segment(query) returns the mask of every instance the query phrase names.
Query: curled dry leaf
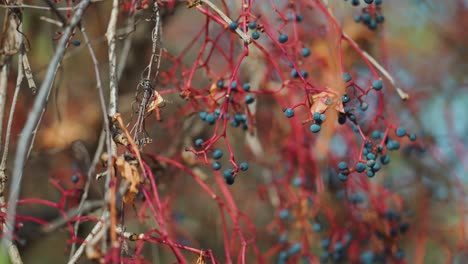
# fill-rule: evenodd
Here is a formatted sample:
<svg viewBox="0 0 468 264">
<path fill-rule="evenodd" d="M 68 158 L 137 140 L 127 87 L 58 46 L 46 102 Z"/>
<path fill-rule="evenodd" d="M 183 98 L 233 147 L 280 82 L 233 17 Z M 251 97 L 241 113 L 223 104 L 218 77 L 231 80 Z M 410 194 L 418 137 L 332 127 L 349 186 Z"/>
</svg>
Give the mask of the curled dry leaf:
<svg viewBox="0 0 468 264">
<path fill-rule="evenodd" d="M 21 42 L 22 42 L 17 30 L 21 22 L 18 13 L 8 12 L 9 16 L 5 18 L 5 23 L 3 27 L 3 31 L 1 35 L 0 44 L 0 65 L 3 65 L 6 61 L 8 56 L 12 56 L 16 54 L 20 49 Z"/>
<path fill-rule="evenodd" d="M 312 102 L 313 102 L 311 107 L 310 110 L 312 114 L 316 112 L 320 113 L 324 113 L 327 109 L 332 108 L 339 112 L 344 113 L 344 110 L 342 102 L 338 95 L 334 93 L 331 93 L 326 91 L 312 96 Z"/>
<path fill-rule="evenodd" d="M 130 144 L 126 136 L 123 132 L 120 131 L 120 132 L 114 134 L 113 139 L 117 144 L 122 144 L 120 145 L 128 146 Z"/>
<path fill-rule="evenodd" d="M 108 159 L 109 157 L 107 152 L 103 152 L 101 155 L 100 159 L 102 164 L 105 166 L 107 165 Z"/>
<path fill-rule="evenodd" d="M 123 198 L 124 203 L 129 203 L 133 202 L 134 198 L 138 192 L 138 187 L 140 183 L 140 175 L 138 171 L 137 164 L 132 164 L 126 160 L 123 156 L 119 156 L 116 160 L 115 165 L 116 165 L 118 170 L 124 179 L 130 183 L 130 185 L 128 189 Z"/>
<path fill-rule="evenodd" d="M 153 92 L 153 97 L 152 95 L 151 101 L 149 105 L 146 109 L 145 113 L 148 113 L 154 110 L 159 107 L 162 107 L 164 104 L 164 100 L 160 94 L 155 90 Z"/>
</svg>

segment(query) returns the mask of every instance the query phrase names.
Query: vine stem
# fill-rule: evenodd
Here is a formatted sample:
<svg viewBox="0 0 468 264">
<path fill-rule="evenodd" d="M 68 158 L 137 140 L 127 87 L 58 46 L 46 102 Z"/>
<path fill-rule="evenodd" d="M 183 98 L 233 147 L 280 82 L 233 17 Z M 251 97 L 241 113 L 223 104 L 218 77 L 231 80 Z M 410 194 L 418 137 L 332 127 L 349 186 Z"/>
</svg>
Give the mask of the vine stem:
<svg viewBox="0 0 468 264">
<path fill-rule="evenodd" d="M 365 58 L 368 61 L 386 77 L 395 89 L 398 94 L 403 101 L 405 101 L 409 99 L 410 98 L 409 94 L 408 94 L 399 87 L 397 86 L 395 81 L 394 79 L 391 75 L 381 64 L 377 62 L 378 61 L 365 51 L 361 49 L 355 41 L 349 36 L 346 33 L 342 32 L 343 36 L 351 45 L 355 47 L 355 49 L 360 51 L 359 54 Z"/>
<path fill-rule="evenodd" d="M 33 136 L 35 129 L 39 124 L 45 109 L 55 76 L 60 63 L 63 59 L 68 42 L 73 30 L 80 21 L 85 9 L 89 6 L 91 0 L 83 0 L 78 6 L 68 25 L 63 32 L 63 34 L 58 43 L 56 51 L 49 65 L 45 76 L 34 102 L 32 109 L 29 114 L 24 127 L 20 135 L 18 142 L 17 151 L 15 157 L 14 165 L 7 211 L 6 222 L 7 228 L 2 239 L 2 244 L 7 247 L 12 244 L 12 239 L 15 223 L 16 209 L 25 165 L 28 154 L 34 142 Z"/>
<path fill-rule="evenodd" d="M 96 237 L 104 235 L 102 231 L 104 226 L 104 222 L 107 221 L 108 215 L 107 213 L 104 213 L 99 222 L 96 223 L 96 224 L 88 235 L 85 239 L 85 240 L 76 251 L 73 255 L 68 262 L 68 264 L 71 264 L 76 263 L 84 252 L 85 251 L 85 247 L 91 242 L 96 240 Z"/>
<path fill-rule="evenodd" d="M 202 0 L 199 2 L 202 2 L 209 6 L 212 9 L 229 25 L 230 24 L 234 21 L 231 19 L 221 10 L 212 2 L 209 0 Z M 252 41 L 251 37 L 246 34 L 238 27 L 235 31 L 242 39 L 244 42 L 245 43 L 250 44 Z M 199 9 L 200 11 L 200 7 L 196 7 Z"/>
<path fill-rule="evenodd" d="M 104 127 L 102 131 L 98 142 L 98 146 L 94 155 L 91 165 L 88 169 L 87 176 L 87 181 L 85 187 L 84 192 L 81 198 L 78 211 L 79 211 L 78 216 L 81 216 L 81 210 L 88 196 L 90 186 L 92 179 L 92 175 L 94 174 L 95 166 L 100 160 L 100 156 L 104 147 L 105 141 L 107 146 L 107 151 L 110 152 L 111 140 L 111 135 L 109 129 L 110 125 L 109 122 L 108 117 L 102 84 L 101 76 L 99 70 L 99 64 L 89 38 L 87 34 L 84 26 L 82 26 L 81 31 L 84 39 L 88 48 L 88 50 L 94 66 L 96 82 L 96 86 L 98 93 L 103 119 Z M 74 253 L 77 245 L 73 242 L 70 252 L 70 257 L 72 257 Z M 74 224 L 75 233 L 79 233 L 78 232 L 80 221 L 78 221 Z"/>
<path fill-rule="evenodd" d="M 109 116 L 113 116 L 117 113 L 118 97 L 117 69 L 116 46 L 116 29 L 118 14 L 118 7 L 119 5 L 118 0 L 113 0 L 113 4 L 110 18 L 106 34 L 107 41 L 108 47 L 109 67 L 110 79 L 110 93 L 109 112 Z"/>
<path fill-rule="evenodd" d="M 5 142 L 1 161 L 0 168 L 0 179 L 1 183 L 0 198 L 0 204 L 1 208 L 0 210 L 3 214 L 6 211 L 5 206 L 4 189 L 7 178 L 5 171 L 6 171 L 6 164 L 7 160 L 13 120 L 18 97 L 21 86 L 22 81 L 24 77 L 23 70 L 23 66 L 22 62 L 23 56 L 22 52 L 20 52 L 18 58 L 18 71 L 16 85 L 11 105 L 10 110 L 5 138 Z M 13 264 L 21 264 L 23 263 L 17 247 L 12 241 L 8 247 L 8 253 L 11 260 Z M 4 232 L 9 229 L 7 224 L 3 222 L 3 228 Z"/>
<path fill-rule="evenodd" d="M 408 94 L 399 87 L 397 86 L 395 81 L 394 79 L 388 71 L 380 64 L 369 54 L 365 51 L 362 51 L 365 57 L 382 73 L 390 82 L 397 92 L 401 99 L 405 101 L 409 99 L 410 98 L 409 94 Z"/>
<path fill-rule="evenodd" d="M 23 35 L 19 33 L 23 30 L 21 15 L 21 10 L 18 14 L 10 14 L 6 17 L 4 26 L 7 30 L 4 38 L 12 40 L 16 43 L 15 44 L 12 49 L 12 55 L 18 52 L 18 70 L 14 94 L 11 104 L 6 128 L 5 141 L 3 144 L 3 150 L 0 167 L 0 213 L 6 213 L 5 202 L 5 186 L 8 179 L 6 172 L 6 166 L 10 142 L 13 119 L 20 90 L 22 81 L 24 77 L 24 70 L 23 63 L 26 56 L 24 52 L 23 39 Z M 2 146 L 1 138 L 3 134 L 3 121 L 6 111 L 6 97 L 7 93 L 9 69 L 11 61 L 11 56 L 5 56 L 5 64 L 3 65 L 0 78 L 0 129 L 0 146 Z M 18 249 L 14 243 L 11 242 L 6 245 L 9 258 L 13 264 L 22 264 L 23 262 Z M 10 228 L 5 221 L 2 224 L 3 233 Z M 10 4 L 22 4 L 21 0 L 16 1 L 11 1 Z M 5 51 L 6 46 L 2 46 L 2 50 Z"/>
<path fill-rule="evenodd" d="M 361 49 L 358 45 L 350 36 L 343 32 L 337 21 L 333 15 L 328 7 L 328 0 L 323 0 L 324 6 L 320 5 L 320 1 L 316 1 L 323 10 L 325 14 L 329 16 L 332 21 L 342 32 L 342 37 L 350 43 L 359 54 L 359 55 L 363 57 L 366 62 L 370 62 L 370 64 L 380 71 L 389 81 L 395 89 L 401 99 L 404 101 L 408 100 L 411 97 L 407 93 L 397 86 L 394 79 L 391 75 L 378 61 L 365 51 Z M 376 74 L 375 70 L 369 65 L 371 71 Z M 326 6 L 328 8 L 322 8 Z"/>
<path fill-rule="evenodd" d="M 2 145 L 2 139 L 1 135 L 3 135 L 3 120 L 5 115 L 5 111 L 7 92 L 8 77 L 9 69 L 9 63 L 5 63 L 7 64 L 2 65 L 0 72 L 0 148 Z"/>
</svg>

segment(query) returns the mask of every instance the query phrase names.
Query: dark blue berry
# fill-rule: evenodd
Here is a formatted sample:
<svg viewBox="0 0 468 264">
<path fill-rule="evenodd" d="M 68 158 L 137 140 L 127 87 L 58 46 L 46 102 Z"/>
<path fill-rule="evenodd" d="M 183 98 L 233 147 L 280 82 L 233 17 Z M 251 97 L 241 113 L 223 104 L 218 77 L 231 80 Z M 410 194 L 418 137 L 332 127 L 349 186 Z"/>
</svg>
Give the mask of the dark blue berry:
<svg viewBox="0 0 468 264">
<path fill-rule="evenodd" d="M 250 29 L 255 29 L 257 27 L 256 23 L 252 21 L 253 22 L 249 22 L 248 27 Z"/>
<path fill-rule="evenodd" d="M 295 177 L 293 180 L 292 184 L 295 186 L 301 186 L 302 184 L 302 179 L 299 177 Z"/>
<path fill-rule="evenodd" d="M 320 119 L 320 113 L 318 112 L 314 112 L 313 117 L 313 118 L 315 121 L 319 121 Z"/>
<path fill-rule="evenodd" d="M 212 155 L 213 159 L 220 159 L 223 155 L 223 151 L 220 149 L 215 149 Z"/>
<path fill-rule="evenodd" d="M 294 109 L 290 108 L 287 108 L 284 113 L 285 113 L 286 117 L 288 118 L 292 118 L 294 115 L 295 114 Z"/>
<path fill-rule="evenodd" d="M 334 245 L 334 251 L 336 252 L 340 251 L 344 249 L 344 245 L 339 241 L 337 241 Z"/>
<path fill-rule="evenodd" d="M 234 116 L 234 120 L 238 122 L 242 122 L 244 121 L 243 119 L 243 115 L 238 113 L 237 112 Z"/>
<path fill-rule="evenodd" d="M 259 33 L 256 31 L 254 31 L 251 35 L 254 40 L 256 40 L 260 38 L 260 33 Z"/>
<path fill-rule="evenodd" d="M 356 23 L 360 23 L 361 21 L 361 16 L 359 15 L 355 15 L 353 18 Z"/>
<path fill-rule="evenodd" d="M 342 113 L 339 113 L 338 118 L 338 122 L 341 126 L 342 125 L 346 123 L 346 115 Z"/>
<path fill-rule="evenodd" d="M 383 165 L 385 165 L 389 163 L 390 163 L 390 157 L 388 155 L 384 155 L 380 157 L 380 160 Z"/>
<path fill-rule="evenodd" d="M 404 258 L 405 254 L 403 250 L 399 249 L 394 255 L 394 257 L 398 260 L 400 260 Z"/>
<path fill-rule="evenodd" d="M 341 161 L 340 163 L 339 161 L 338 167 L 340 170 L 344 170 L 348 168 L 348 166 L 347 162 L 343 161 Z"/>
<path fill-rule="evenodd" d="M 247 171 L 249 167 L 247 162 L 241 162 L 239 166 L 241 171 Z"/>
<path fill-rule="evenodd" d="M 377 148 L 377 152 L 380 153 L 382 152 L 383 148 L 383 146 L 382 145 L 378 145 Z"/>
<path fill-rule="evenodd" d="M 320 223 L 316 222 L 314 222 L 312 226 L 313 230 L 313 231 L 317 232 L 321 231 L 322 227 Z"/>
<path fill-rule="evenodd" d="M 232 119 L 230 123 L 230 125 L 234 127 L 238 127 L 240 125 L 238 121 L 234 119 Z"/>
<path fill-rule="evenodd" d="M 77 175 L 73 175 L 71 180 L 72 180 L 73 183 L 77 183 L 79 180 L 79 176 Z"/>
<path fill-rule="evenodd" d="M 237 81 L 232 81 L 231 85 L 231 89 L 236 89 L 237 87 Z"/>
<path fill-rule="evenodd" d="M 368 148 L 364 148 L 363 151 L 363 155 L 366 156 L 369 152 Z"/>
<path fill-rule="evenodd" d="M 362 264 L 370 264 L 374 263 L 374 255 L 372 251 L 368 250 L 367 250 L 360 254 L 360 260 Z"/>
<path fill-rule="evenodd" d="M 366 167 L 366 164 L 362 163 L 363 162 L 358 162 L 355 167 L 356 171 L 360 173 L 364 171 L 365 171 Z"/>
<path fill-rule="evenodd" d="M 367 159 L 370 160 L 375 160 L 376 157 L 375 154 L 371 153 L 368 153 L 366 156 Z"/>
<path fill-rule="evenodd" d="M 248 118 L 247 115 L 243 114 L 241 116 L 243 122 L 246 122 Z"/>
<path fill-rule="evenodd" d="M 209 123 L 210 125 L 214 124 L 216 120 L 216 116 L 213 114 L 207 114 L 205 118 L 205 121 Z"/>
<path fill-rule="evenodd" d="M 320 114 L 319 120 L 322 122 L 324 122 L 326 120 L 326 116 L 324 114 Z"/>
<path fill-rule="evenodd" d="M 383 15 L 380 14 L 376 16 L 376 22 L 380 24 L 381 23 L 383 23 L 385 19 Z"/>
<path fill-rule="evenodd" d="M 205 120 L 207 113 L 203 111 L 199 113 L 199 116 L 201 120 Z"/>
<path fill-rule="evenodd" d="M 416 134 L 412 133 L 410 135 L 409 133 L 409 138 L 411 141 L 415 141 L 417 138 Z"/>
<path fill-rule="evenodd" d="M 389 140 L 387 143 L 387 148 L 390 150 L 398 150 L 400 147 L 400 143 L 397 141 Z"/>
<path fill-rule="evenodd" d="M 248 92 L 249 90 L 250 92 L 251 87 L 252 86 L 248 83 L 244 83 L 242 87 L 244 91 Z"/>
<path fill-rule="evenodd" d="M 296 78 L 300 77 L 299 76 L 299 75 L 296 69 L 292 69 L 290 75 L 291 73 L 291 77 Z"/>
<path fill-rule="evenodd" d="M 381 139 L 382 135 L 380 131 L 374 130 L 372 133 L 372 137 L 376 139 Z"/>
<path fill-rule="evenodd" d="M 287 252 L 289 256 L 291 256 L 296 254 L 300 252 L 302 248 L 302 244 L 298 242 L 299 243 L 296 243 L 289 248 Z"/>
<path fill-rule="evenodd" d="M 280 34 L 279 38 L 278 36 L 278 41 L 283 44 L 287 42 L 288 40 L 288 36 L 285 34 Z"/>
<path fill-rule="evenodd" d="M 224 86 L 224 81 L 223 80 L 219 80 L 217 83 L 217 87 L 219 88 L 223 88 Z"/>
<path fill-rule="evenodd" d="M 398 127 L 396 130 L 396 134 L 398 137 L 402 137 L 406 135 L 406 129 L 402 127 Z"/>
<path fill-rule="evenodd" d="M 228 185 L 230 185 L 234 184 L 235 180 L 234 176 L 232 175 L 228 177 L 225 177 L 225 180 Z"/>
<path fill-rule="evenodd" d="M 360 1 L 358 0 L 352 0 L 351 3 L 353 6 L 358 6 L 360 3 Z"/>
<path fill-rule="evenodd" d="M 365 13 L 361 15 L 361 20 L 366 24 L 370 23 L 370 22 L 372 18 L 370 14 L 369 13 Z"/>
<path fill-rule="evenodd" d="M 381 90 L 383 87 L 382 81 L 380 80 L 375 80 L 372 84 L 372 88 L 376 90 Z"/>
<path fill-rule="evenodd" d="M 367 4 L 372 4 L 373 2 L 373 0 L 365 0 L 363 1 Z"/>
<path fill-rule="evenodd" d="M 289 210 L 285 209 L 284 209 L 282 210 L 281 210 L 279 215 L 280 219 L 284 220 L 288 218 L 289 216 Z"/>
<path fill-rule="evenodd" d="M 234 174 L 232 169 L 227 169 L 223 171 L 223 176 L 225 179 L 226 183 L 230 185 L 234 183 Z"/>
<path fill-rule="evenodd" d="M 372 170 L 375 172 L 379 171 L 381 168 L 380 164 L 376 163 L 372 166 Z"/>
<path fill-rule="evenodd" d="M 308 57 L 311 53 L 310 49 L 306 47 L 303 48 L 301 53 L 303 57 Z"/>
<path fill-rule="evenodd" d="M 352 128 L 353 132 L 358 133 L 359 133 L 359 130 L 357 126 L 353 124 Z"/>
<path fill-rule="evenodd" d="M 364 147 L 368 149 L 372 149 L 372 143 L 368 141 L 366 143 L 365 141 Z"/>
<path fill-rule="evenodd" d="M 195 140 L 195 146 L 197 147 L 201 147 L 203 142 L 204 142 L 203 139 L 199 138 Z"/>
<path fill-rule="evenodd" d="M 377 23 L 375 19 L 372 19 L 368 24 L 368 28 L 371 30 L 375 30 L 377 27 Z"/>
<path fill-rule="evenodd" d="M 338 172 L 338 177 L 340 181 L 346 181 L 348 178 L 348 174 L 341 172 L 339 174 Z"/>
<path fill-rule="evenodd" d="M 346 94 L 345 94 L 341 96 L 342 102 L 344 103 L 348 103 L 350 100 L 349 96 Z"/>
<path fill-rule="evenodd" d="M 366 172 L 366 175 L 369 177 L 373 177 L 375 174 L 376 173 L 372 170 L 368 169 Z"/>
<path fill-rule="evenodd" d="M 232 30 L 236 30 L 238 27 L 238 23 L 233 21 L 233 23 L 232 21 L 229 25 L 229 28 Z"/>
<path fill-rule="evenodd" d="M 366 111 L 368 108 L 368 104 L 366 102 L 362 102 L 360 105 L 360 109 L 363 111 Z"/>
<path fill-rule="evenodd" d="M 329 247 L 331 242 L 330 239 L 327 238 L 322 240 L 321 239 L 320 243 L 322 247 L 323 248 L 327 248 Z"/>
<path fill-rule="evenodd" d="M 342 77 L 344 82 L 348 82 L 352 80 L 352 76 L 347 72 L 344 72 Z"/>
<path fill-rule="evenodd" d="M 222 167 L 220 162 L 216 161 L 212 164 L 212 168 L 215 170 L 220 170 L 221 168 Z"/>
<path fill-rule="evenodd" d="M 318 124 L 312 124 L 310 127 L 310 131 L 313 133 L 317 133 L 321 130 L 321 126 Z"/>
<path fill-rule="evenodd" d="M 72 43 L 72 45 L 76 46 L 80 46 L 81 42 L 78 40 L 73 40 Z"/>
<path fill-rule="evenodd" d="M 278 259 L 277 263 L 280 264 L 286 263 L 286 262 L 289 257 L 288 253 L 284 251 L 280 251 L 278 255 Z"/>
<path fill-rule="evenodd" d="M 251 94 L 249 94 L 245 96 L 245 103 L 248 104 L 252 104 L 255 100 L 254 96 Z"/>
</svg>

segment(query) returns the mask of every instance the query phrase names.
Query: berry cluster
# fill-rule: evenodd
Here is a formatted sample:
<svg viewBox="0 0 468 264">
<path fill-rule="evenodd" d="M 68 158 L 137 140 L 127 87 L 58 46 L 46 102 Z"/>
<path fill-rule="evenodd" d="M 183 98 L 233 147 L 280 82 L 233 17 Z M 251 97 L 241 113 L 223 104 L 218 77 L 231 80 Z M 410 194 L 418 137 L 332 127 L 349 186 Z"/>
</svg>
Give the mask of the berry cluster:
<svg viewBox="0 0 468 264">
<path fill-rule="evenodd" d="M 365 25 L 371 30 L 373 30 L 377 29 L 378 24 L 379 24 L 383 23 L 385 19 L 384 18 L 381 11 L 381 7 L 383 0 L 364 0 L 364 2 L 368 5 L 362 9 L 362 13 L 358 15 L 355 15 L 354 20 L 358 23 L 362 22 Z M 359 6 L 360 4 L 360 0 L 352 0 L 351 3 L 355 6 Z"/>
</svg>

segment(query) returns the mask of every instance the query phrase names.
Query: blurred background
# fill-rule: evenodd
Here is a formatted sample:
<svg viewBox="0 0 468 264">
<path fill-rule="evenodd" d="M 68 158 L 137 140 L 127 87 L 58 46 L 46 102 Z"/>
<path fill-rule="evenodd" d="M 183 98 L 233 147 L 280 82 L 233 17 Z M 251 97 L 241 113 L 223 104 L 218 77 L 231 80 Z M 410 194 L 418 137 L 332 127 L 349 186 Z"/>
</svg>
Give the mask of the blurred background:
<svg viewBox="0 0 468 264">
<path fill-rule="evenodd" d="M 467 259 L 466 236 L 458 227 L 464 225 L 466 213 L 457 206 L 466 202 L 465 190 L 468 179 L 468 68 L 468 38 L 465 32 L 468 27 L 468 0 L 437 1 L 433 0 L 393 0 L 382 3 L 386 22 L 375 32 L 353 21 L 354 16 L 361 13 L 362 7 L 353 7 L 345 1 L 330 1 L 335 14 L 346 32 L 380 61 L 411 96 L 411 100 L 402 103 L 397 96 L 386 98 L 391 111 L 407 129 L 417 133 L 421 143 L 418 147 L 410 146 L 391 156 L 393 162 L 385 169 L 386 176 L 378 180 L 384 186 L 402 197 L 410 215 L 412 229 L 402 242 L 409 264 L 413 261 L 419 234 L 417 222 L 424 221 L 429 241 L 426 245 L 424 263 L 447 263 L 447 250 L 452 253 L 451 263 L 466 263 Z M 70 45 L 59 71 L 30 159 L 26 168 L 21 197 L 28 198 L 32 197 L 58 201 L 62 195 L 48 180 L 55 179 L 66 189 L 76 189 L 78 193 L 86 181 L 82 176 L 76 184 L 71 181 L 74 175 L 84 175 L 84 158 L 72 150 L 72 143 L 78 141 L 86 150 L 88 156 L 92 157 L 101 131 L 102 117 L 99 106 L 93 65 L 81 35 L 78 31 L 73 39 L 77 45 Z M 158 178 L 161 195 L 170 206 L 174 228 L 180 242 L 199 248 L 211 248 L 217 257 L 223 257 L 222 225 L 216 205 L 207 194 L 194 187 L 194 182 L 179 171 L 169 169 Z M 119 111 L 127 122 L 132 119 L 132 105 L 138 83 L 151 55 L 151 8 L 136 11 L 133 26 L 128 26 L 129 14 L 123 10 L 119 18 L 120 37 L 117 44 L 120 52 L 129 48 L 128 57 L 121 64 Z M 162 109 L 162 123 L 150 116 L 145 128 L 154 141 L 144 151 L 169 156 L 182 153 L 199 135 L 208 135 L 209 131 L 195 118 L 179 111 L 186 103 L 176 92 L 166 96 L 168 104 Z M 268 199 L 262 199 L 262 184 L 266 184 L 262 170 L 254 167 L 248 176 L 230 188 L 237 205 L 247 215 L 251 215 L 257 230 L 256 238 L 259 249 L 264 252 L 276 245 L 278 234 L 265 227 L 277 213 Z M 28 54 L 34 77 L 39 87 L 55 48 L 59 28 L 54 24 L 44 21 L 44 17 L 56 19 L 52 11 L 24 8 L 23 13 L 23 31 L 30 44 Z M 68 248 L 64 242 L 70 237 L 68 231 L 62 227 L 45 233 L 36 225 L 26 223 L 19 234 L 25 263 L 64 263 L 68 258 Z M 163 45 L 168 54 L 178 55 L 206 20 L 203 16 L 181 3 L 163 13 Z M 88 33 L 97 56 L 106 92 L 108 88 L 108 59 L 105 35 L 112 2 L 103 1 L 90 5 L 82 22 Z M 12 152 L 34 98 L 32 92 L 23 84 L 13 124 Z M 33 216 L 51 222 L 60 217 L 56 210 L 39 205 L 20 205 L 19 214 Z M 169 263 L 174 260 L 167 250 L 155 245 L 143 250 L 152 263 Z M 236 140 L 235 150 L 238 160 L 248 160 L 254 158 L 245 148 L 245 137 L 234 132 L 231 136 Z M 143 232 L 153 223 L 138 224 L 134 212 L 126 215 L 128 228 L 136 232 Z M 16 79 L 15 58 L 9 80 L 6 109 L 9 109 Z M 96 200 L 103 197 L 102 182 L 92 183 L 90 198 Z M 193 60 L 196 50 L 191 50 L 185 57 L 187 62 Z M 43 1 L 24 1 L 32 5 L 44 5 Z M 170 63 L 163 60 L 161 70 L 170 68 Z M 177 115 L 185 117 L 171 122 L 164 122 Z M 87 234 L 90 227 L 84 224 L 81 235 Z M 345 57 L 354 58 L 350 51 L 345 51 Z M 213 179 L 206 182 L 217 190 Z M 207 175 L 210 171 L 202 168 L 200 174 Z M 130 44 L 126 43 L 128 33 L 132 35 Z M 11 173 L 12 163 L 10 159 L 7 171 Z M 1 16 L 5 16 L 7 9 L 2 8 Z M 197 256 L 193 255 L 191 263 L 196 263 Z M 175 127 L 179 134 L 171 134 Z M 419 214 L 422 207 L 427 212 Z"/>
</svg>

